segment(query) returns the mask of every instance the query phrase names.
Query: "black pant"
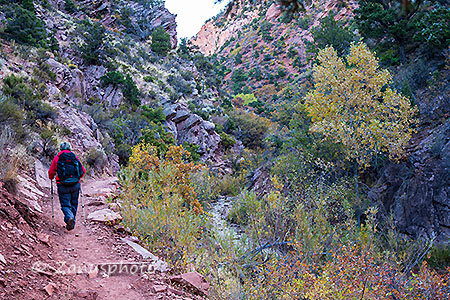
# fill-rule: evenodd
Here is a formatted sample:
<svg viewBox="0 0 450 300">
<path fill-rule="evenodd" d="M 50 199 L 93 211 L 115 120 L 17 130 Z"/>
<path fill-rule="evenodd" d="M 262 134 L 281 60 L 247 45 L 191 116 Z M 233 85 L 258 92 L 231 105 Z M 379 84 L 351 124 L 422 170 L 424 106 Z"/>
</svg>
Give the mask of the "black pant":
<svg viewBox="0 0 450 300">
<path fill-rule="evenodd" d="M 61 209 L 64 215 L 64 221 L 66 224 L 71 217 L 74 221 L 74 225 L 78 206 L 78 200 L 80 189 L 80 182 L 72 186 L 65 186 L 61 184 L 57 184 L 57 188 L 61 207 Z"/>
</svg>

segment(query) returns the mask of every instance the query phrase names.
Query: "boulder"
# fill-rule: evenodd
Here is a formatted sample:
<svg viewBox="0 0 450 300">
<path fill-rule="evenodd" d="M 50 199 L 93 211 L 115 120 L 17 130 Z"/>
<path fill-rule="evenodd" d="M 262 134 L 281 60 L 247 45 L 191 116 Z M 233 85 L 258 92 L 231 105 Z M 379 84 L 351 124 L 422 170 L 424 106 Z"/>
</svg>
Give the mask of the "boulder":
<svg viewBox="0 0 450 300">
<path fill-rule="evenodd" d="M 51 296 L 53 295 L 56 288 L 56 285 L 54 283 L 50 283 L 44 287 L 44 289 L 50 297 Z"/>
<path fill-rule="evenodd" d="M 179 123 L 185 120 L 190 117 L 191 112 L 187 110 L 182 109 L 182 110 L 177 111 L 175 116 L 172 119 L 173 122 L 178 123 Z"/>
<path fill-rule="evenodd" d="M 49 168 L 42 163 L 41 161 L 36 159 L 35 162 L 35 171 L 36 181 L 38 185 L 42 188 L 50 188 L 51 186 L 51 182 L 49 178 L 48 179 L 48 174 L 47 172 Z"/>
<path fill-rule="evenodd" d="M 200 294 L 205 295 L 207 296 L 210 285 L 202 275 L 196 272 L 190 272 L 178 276 L 174 276 L 169 279 L 172 281 L 181 284 L 189 288 L 193 289 Z"/>
<path fill-rule="evenodd" d="M 122 219 L 120 215 L 120 214 L 117 213 L 109 209 L 104 209 L 100 210 L 90 213 L 87 218 L 89 220 L 99 222 L 114 222 L 118 221 Z"/>
<path fill-rule="evenodd" d="M 125 238 L 121 240 L 131 247 L 139 254 L 145 259 L 149 259 L 153 262 L 151 266 L 153 270 L 163 273 L 167 272 L 169 269 L 169 267 L 167 263 L 163 261 L 143 247 L 127 238 Z"/>
</svg>

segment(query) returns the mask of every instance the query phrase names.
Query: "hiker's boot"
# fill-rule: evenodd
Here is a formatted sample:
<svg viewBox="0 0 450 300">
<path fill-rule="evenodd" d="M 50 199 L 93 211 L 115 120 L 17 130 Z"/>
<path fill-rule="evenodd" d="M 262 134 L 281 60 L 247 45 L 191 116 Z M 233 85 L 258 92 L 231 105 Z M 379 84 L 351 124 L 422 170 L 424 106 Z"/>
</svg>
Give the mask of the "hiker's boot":
<svg viewBox="0 0 450 300">
<path fill-rule="evenodd" d="M 69 218 L 69 219 L 66 224 L 66 229 L 69 230 L 69 231 L 74 229 L 74 220 L 73 218 Z"/>
</svg>

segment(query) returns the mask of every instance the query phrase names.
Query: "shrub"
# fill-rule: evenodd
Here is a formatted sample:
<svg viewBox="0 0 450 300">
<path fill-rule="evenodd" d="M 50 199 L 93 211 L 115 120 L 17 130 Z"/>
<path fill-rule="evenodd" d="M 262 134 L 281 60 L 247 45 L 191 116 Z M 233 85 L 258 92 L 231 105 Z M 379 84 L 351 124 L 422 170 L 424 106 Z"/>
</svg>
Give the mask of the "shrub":
<svg viewBox="0 0 450 300">
<path fill-rule="evenodd" d="M 144 115 L 149 121 L 154 123 L 157 124 L 161 124 L 166 121 L 166 117 L 163 111 L 162 107 L 158 107 L 154 109 L 153 109 L 145 105 L 141 107 L 142 109 L 142 115 Z"/>
<path fill-rule="evenodd" d="M 230 118 L 236 126 L 238 128 L 234 132 L 236 137 L 241 140 L 244 146 L 254 149 L 263 148 L 265 144 L 264 142 L 264 138 L 270 126 L 270 121 L 253 113 L 248 113 L 242 110 L 236 110 L 231 114 Z"/>
<path fill-rule="evenodd" d="M 6 26 L 4 30 L 8 37 L 17 41 L 31 46 L 47 48 L 48 47 L 47 40 L 47 32 L 45 26 L 43 22 L 37 18 L 33 11 L 28 10 L 18 6 L 15 12 L 14 18 L 9 21 Z"/>
<path fill-rule="evenodd" d="M 126 99 L 133 105 L 137 105 L 138 107 L 141 103 L 140 98 L 140 93 L 135 83 L 129 74 L 127 74 L 124 80 L 123 85 L 123 94 L 125 98 Z"/>
<path fill-rule="evenodd" d="M 4 98 L 0 98 L 0 123 L 2 128 L 7 128 L 5 127 L 11 126 L 14 132 L 14 136 L 21 139 L 24 135 L 23 123 L 24 121 L 24 115 L 20 107 L 11 100 Z"/>
<path fill-rule="evenodd" d="M 142 135 L 139 139 L 139 143 L 144 143 L 150 145 L 156 149 L 158 154 L 161 155 L 165 154 L 172 145 L 175 145 L 175 141 L 173 135 L 167 131 L 160 125 L 155 125 L 146 128 L 142 131 Z"/>
<path fill-rule="evenodd" d="M 219 133 L 220 136 L 222 141 L 222 144 L 225 150 L 230 148 L 234 146 L 236 143 L 236 141 L 234 137 L 224 132 Z"/>
<path fill-rule="evenodd" d="M 86 164 L 93 169 L 97 171 L 101 171 L 107 164 L 107 159 L 105 154 L 100 150 L 95 148 L 91 148 L 93 149 L 90 149 L 85 158 Z"/>
<path fill-rule="evenodd" d="M 416 39 L 420 41 L 425 42 L 430 50 L 434 52 L 441 51 L 447 48 L 450 44 L 450 28 L 449 24 L 450 16 L 450 9 L 441 8 L 432 11 L 424 15 L 425 16 L 418 21 L 418 30 L 415 36 Z"/>
<path fill-rule="evenodd" d="M 78 36 L 82 39 L 83 43 L 78 49 L 80 52 L 83 59 L 87 65 L 96 65 L 100 64 L 103 60 L 105 55 L 105 48 L 106 30 L 104 26 L 99 22 L 91 22 L 84 20 L 78 25 L 77 30 Z"/>
<path fill-rule="evenodd" d="M 157 27 L 152 33 L 152 43 L 151 47 L 152 51 L 158 54 L 159 55 L 165 56 L 170 50 L 172 46 L 171 47 L 170 35 L 161 27 Z"/>
<path fill-rule="evenodd" d="M 71 13 L 75 13 L 77 10 L 77 8 L 75 4 L 72 0 L 65 0 L 65 4 L 64 8 L 67 12 Z"/>
<path fill-rule="evenodd" d="M 269 42 L 273 40 L 274 38 L 272 35 L 271 30 L 273 25 L 269 21 L 265 21 L 261 24 L 260 28 L 261 34 L 262 32 L 262 37 L 265 42 Z"/>
<path fill-rule="evenodd" d="M 54 118 L 57 114 L 55 109 L 53 109 L 49 104 L 43 103 L 40 99 L 44 96 L 35 93 L 31 85 L 22 77 L 12 74 L 5 77 L 3 81 L 3 93 L 11 99 L 12 99 L 15 104 L 20 106 L 27 113 L 26 122 L 34 123 L 36 119 L 44 121 L 47 121 Z"/>
<path fill-rule="evenodd" d="M 142 238 L 151 249 L 157 250 L 170 259 L 174 265 L 183 267 L 195 261 L 198 257 L 199 243 L 206 243 L 208 238 L 205 232 L 207 224 L 203 209 L 197 199 L 195 191 L 192 186 L 191 176 L 199 171 L 200 167 L 189 162 L 190 154 L 180 146 L 171 146 L 164 156 L 159 157 L 154 147 L 141 143 L 133 148 L 128 167 L 122 171 L 120 176 L 122 185 L 121 202 L 123 206 L 122 213 L 125 225 L 131 229 L 134 234 Z"/>
<path fill-rule="evenodd" d="M 149 82 L 154 82 L 157 80 L 152 76 L 148 75 L 143 77 L 144 81 Z"/>
<path fill-rule="evenodd" d="M 117 86 L 124 83 L 125 79 L 122 73 L 121 73 L 117 71 L 111 71 L 113 72 L 109 72 L 101 77 L 101 81 L 103 86 L 110 85 Z"/>
<path fill-rule="evenodd" d="M 336 21 L 333 14 L 331 14 L 325 18 L 321 19 L 321 25 L 312 29 L 312 35 L 314 40 L 313 44 L 308 47 L 308 51 L 317 54 L 320 49 L 323 49 L 328 46 L 332 46 L 336 50 L 340 56 L 347 53 L 347 52 L 350 47 L 351 43 L 357 41 L 356 37 L 349 29 L 345 27 L 345 23 L 342 21 Z"/>
<path fill-rule="evenodd" d="M 127 144 L 121 144 L 117 146 L 114 153 L 119 156 L 119 164 L 123 166 L 127 166 L 128 164 L 129 159 L 131 155 L 131 146 Z"/>
<path fill-rule="evenodd" d="M 252 216 L 256 212 L 261 210 L 261 202 L 257 200 L 256 194 L 246 191 L 245 191 L 239 195 L 234 202 L 232 208 L 228 214 L 227 218 L 231 222 L 235 224 L 242 225 L 247 225 L 251 222 Z"/>
<path fill-rule="evenodd" d="M 48 158 L 51 159 L 57 154 L 58 148 L 57 141 L 52 130 L 46 129 L 44 129 L 40 134 L 40 136 L 42 140 L 42 150 L 43 154 Z"/>
<path fill-rule="evenodd" d="M 184 143 L 183 146 L 184 149 L 190 153 L 191 158 L 193 162 L 198 162 L 200 159 L 201 155 L 199 152 L 199 145 L 194 144 L 190 143 Z"/>
</svg>

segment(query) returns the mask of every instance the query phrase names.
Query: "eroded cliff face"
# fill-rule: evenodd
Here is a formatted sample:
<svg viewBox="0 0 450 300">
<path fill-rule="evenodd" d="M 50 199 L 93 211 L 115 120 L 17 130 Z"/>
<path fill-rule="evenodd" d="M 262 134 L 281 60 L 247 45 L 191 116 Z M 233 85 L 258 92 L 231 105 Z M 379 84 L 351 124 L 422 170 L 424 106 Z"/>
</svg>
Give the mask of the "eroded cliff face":
<svg viewBox="0 0 450 300">
<path fill-rule="evenodd" d="M 288 33 L 291 39 L 289 44 L 298 45 L 302 39 L 310 40 L 310 28 L 320 24 L 320 19 L 328 15 L 331 10 L 337 12 L 336 19 L 352 18 L 354 9 L 357 5 L 357 1 L 347 1 L 347 6 L 342 6 L 340 1 L 313 1 L 305 7 L 307 11 L 300 13 L 305 16 L 309 15 L 312 19 L 309 25 L 303 30 L 299 30 L 298 26 L 288 26 L 293 24 L 280 23 L 280 19 L 284 12 L 281 6 L 275 1 L 260 0 L 250 1 L 237 0 L 231 1 L 224 12 L 211 20 L 207 21 L 196 36 L 190 41 L 205 55 L 221 54 L 225 49 L 220 49 L 226 42 L 232 38 L 238 38 L 240 31 L 245 30 L 245 27 L 250 24 L 256 24 L 262 20 L 268 21 L 276 25 L 277 28 L 272 29 L 273 37 L 276 39 Z M 231 49 L 233 43 L 229 43 Z"/>
<path fill-rule="evenodd" d="M 353 17 L 353 11 L 357 6 L 357 1 L 313 1 L 297 18 L 293 18 L 280 7 L 277 1 L 232 1 L 224 12 L 206 23 L 201 30 L 190 42 L 206 55 L 216 55 L 225 71 L 224 82 L 229 91 L 234 94 L 238 94 L 243 91 L 253 93 L 260 99 L 267 102 L 282 95 L 284 87 L 295 81 L 299 80 L 310 67 L 310 61 L 307 60 L 306 45 L 312 41 L 311 29 L 320 24 L 322 18 L 333 12 L 336 20 L 347 20 Z M 246 90 L 232 88 L 236 81 L 233 76 L 236 71 L 244 75 Z"/>
<path fill-rule="evenodd" d="M 210 20 L 204 24 L 199 32 L 191 41 L 192 44 L 199 47 L 199 51 L 206 55 L 212 55 L 218 52 L 223 45 L 230 39 L 237 36 L 239 32 L 244 26 L 249 24 L 258 17 L 261 7 L 263 1 L 256 1 L 255 6 L 252 10 L 244 11 L 245 3 L 246 1 L 239 0 L 230 2 L 223 14 L 218 16 L 216 20 Z"/>
<path fill-rule="evenodd" d="M 406 153 L 405 159 L 399 163 L 389 162 L 383 171 L 377 183 L 370 191 L 368 195 L 370 199 L 376 203 L 381 203 L 384 209 L 382 213 L 388 215 L 392 213 L 395 222 L 400 231 L 411 236 L 432 239 L 440 243 L 448 243 L 450 239 L 450 72 L 446 73 L 438 90 L 421 92 L 416 99 L 420 112 L 420 119 L 422 123 L 417 133 L 412 139 Z"/>
</svg>

